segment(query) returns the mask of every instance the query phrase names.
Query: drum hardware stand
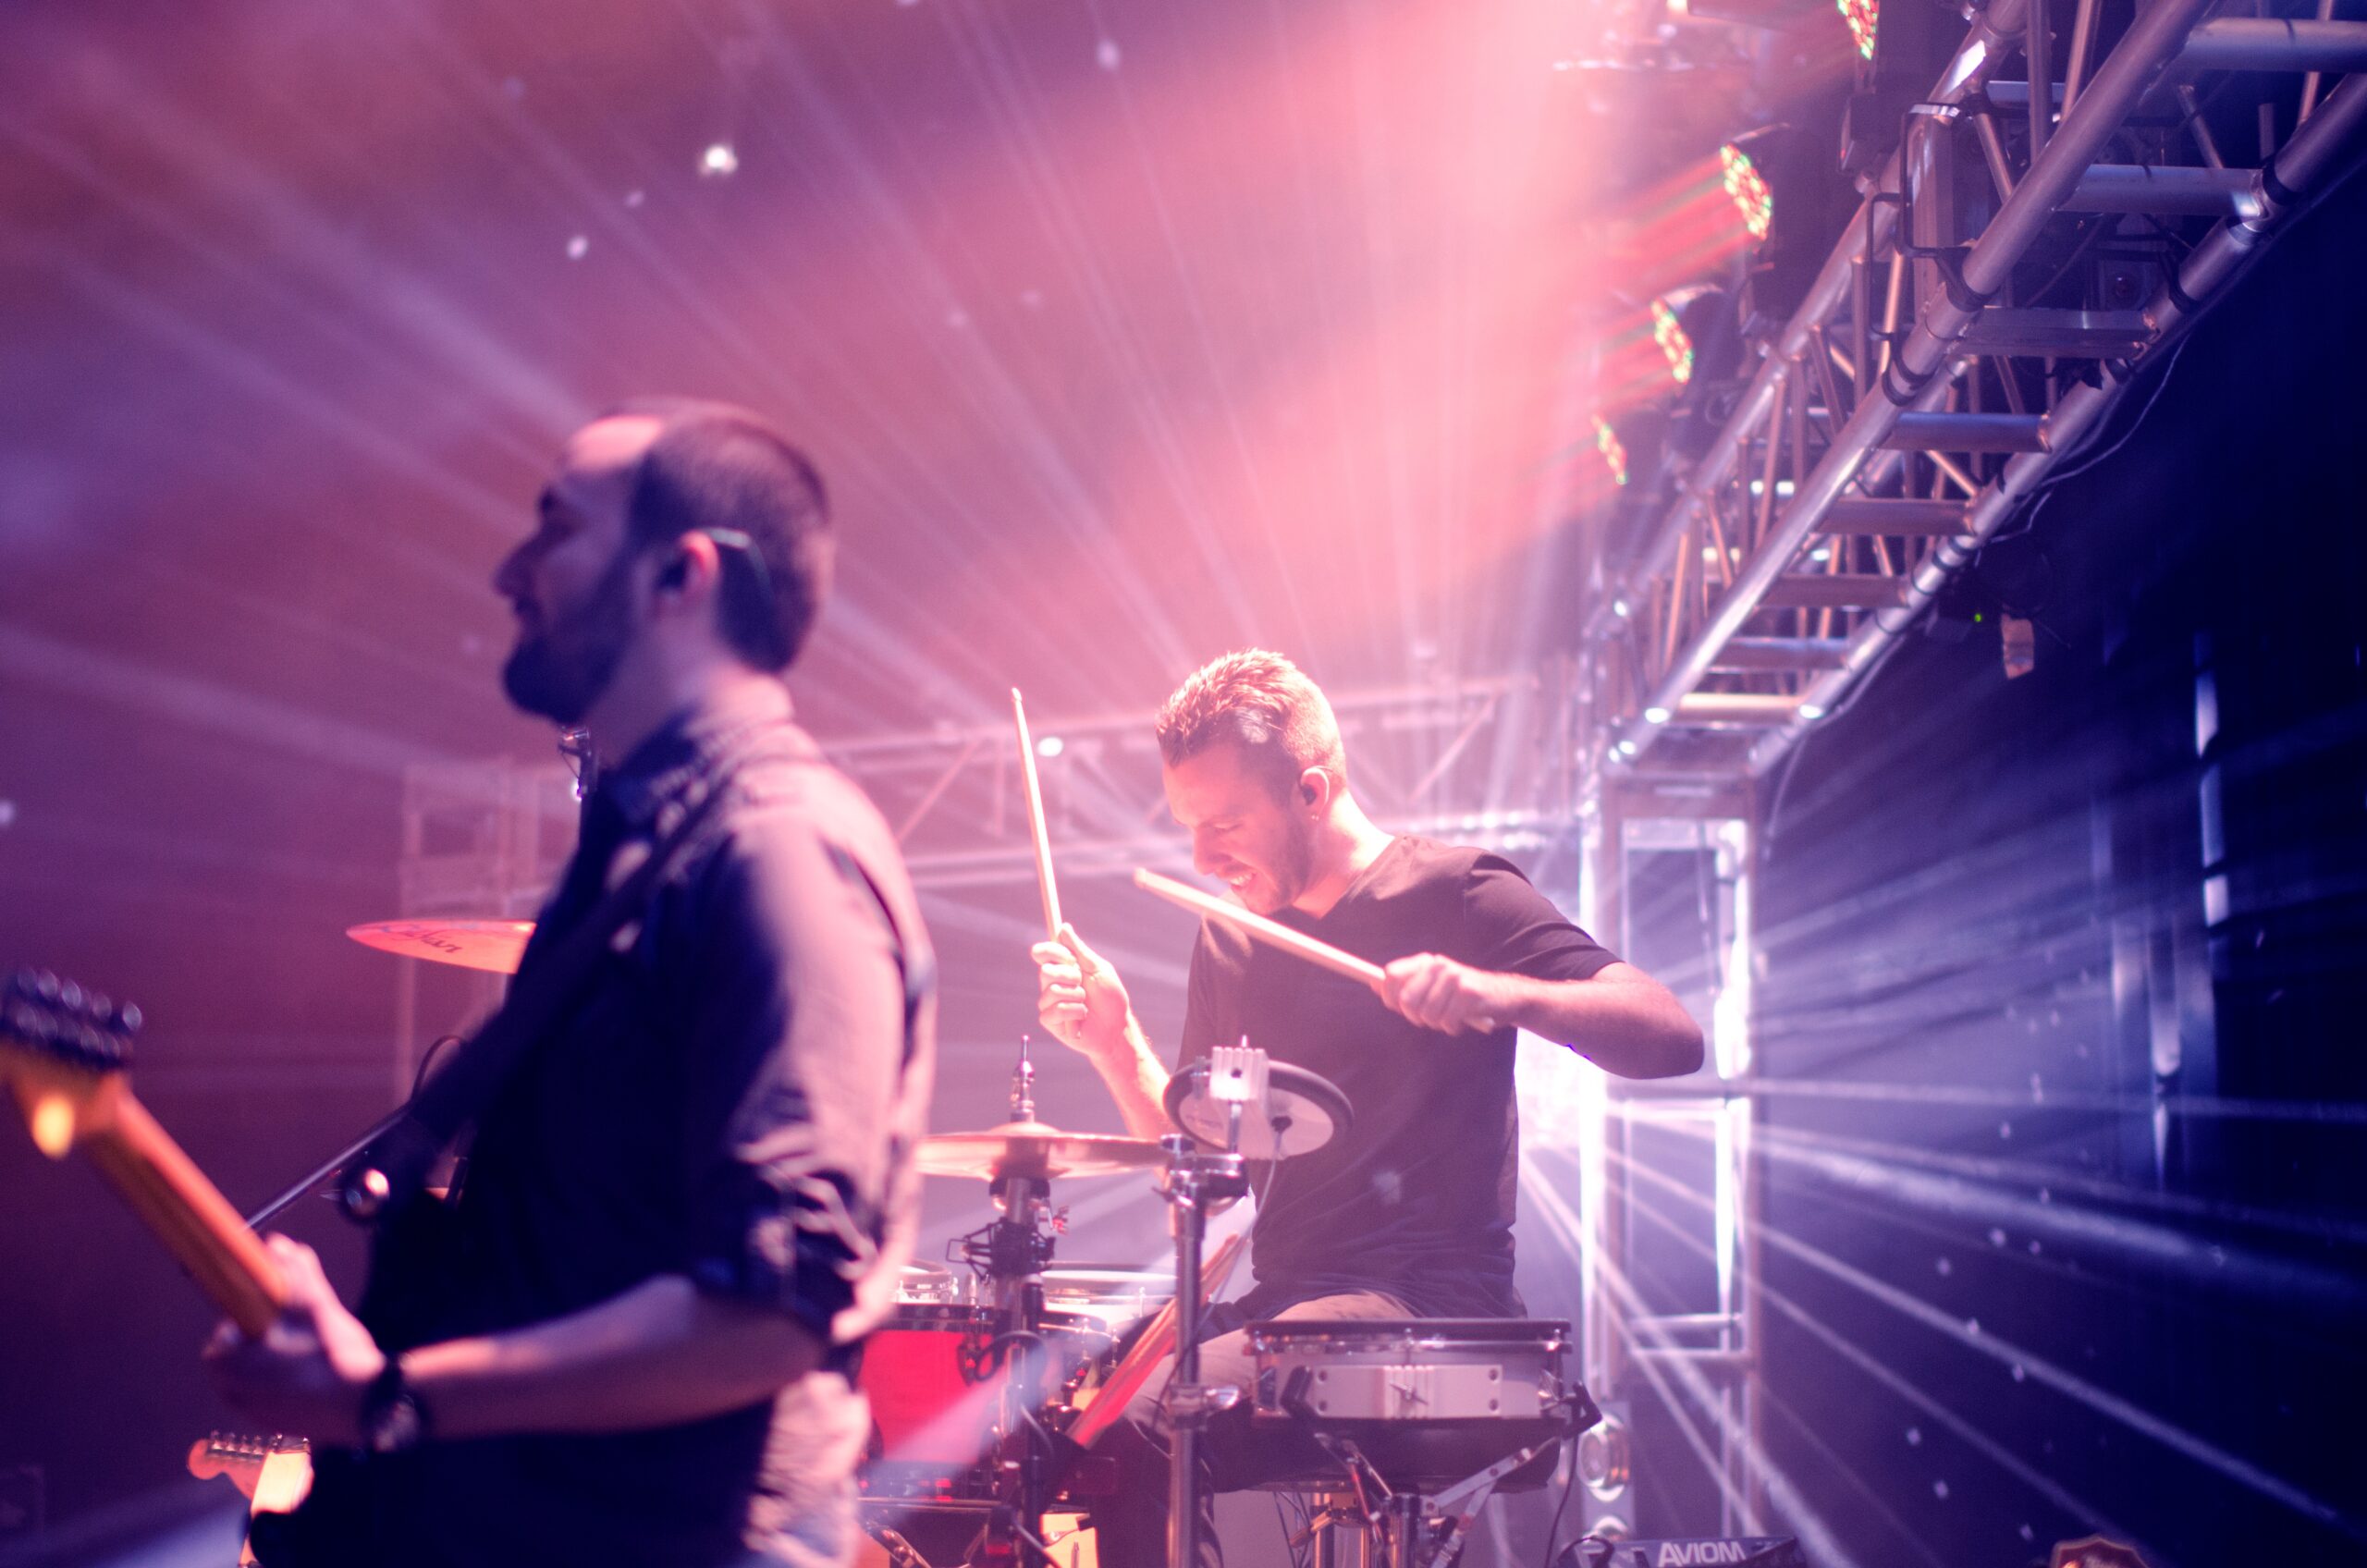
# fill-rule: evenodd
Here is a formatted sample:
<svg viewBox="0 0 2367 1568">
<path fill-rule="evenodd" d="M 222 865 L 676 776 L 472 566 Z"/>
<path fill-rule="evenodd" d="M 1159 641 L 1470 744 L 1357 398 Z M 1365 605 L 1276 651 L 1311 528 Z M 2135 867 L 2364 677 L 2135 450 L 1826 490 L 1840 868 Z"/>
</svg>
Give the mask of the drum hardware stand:
<svg viewBox="0 0 2367 1568">
<path fill-rule="evenodd" d="M 1233 1387 L 1203 1387 L 1198 1383 L 1203 1259 L 1208 1219 L 1247 1193 L 1248 1183 L 1240 1145 L 1245 1119 L 1254 1110 L 1262 1122 L 1267 1113 L 1267 1057 L 1245 1044 L 1213 1049 L 1208 1072 L 1208 1096 L 1225 1105 L 1228 1137 L 1225 1151 L 1208 1150 L 1189 1135 L 1176 1134 L 1160 1140 L 1169 1160 L 1161 1190 L 1169 1205 L 1177 1254 L 1177 1332 L 1175 1364 L 1164 1399 L 1171 1427 L 1169 1560 L 1171 1568 L 1196 1568 L 1199 1541 L 1200 1447 L 1209 1417 L 1238 1403 L 1243 1390 Z"/>
<path fill-rule="evenodd" d="M 1340 1528 L 1356 1525 L 1382 1536 L 1387 1568 L 1449 1568 L 1466 1536 L 1494 1492 L 1497 1483 L 1569 1436 L 1568 1431 L 1523 1448 L 1430 1496 L 1394 1491 L 1351 1439 L 1325 1430 L 1305 1397 L 1313 1375 L 1303 1366 L 1293 1372 L 1278 1402 L 1311 1439 L 1344 1469 L 1351 1490 L 1341 1494 L 1354 1507 L 1330 1507 L 1316 1528 L 1326 1538 Z M 1325 1538 L 1320 1561 L 1328 1566 L 1342 1560 L 1332 1542 Z M 1425 1561 L 1420 1555 L 1436 1521 L 1436 1548 Z M 1359 1553 L 1363 1562 L 1372 1562 L 1369 1551 Z"/>
<path fill-rule="evenodd" d="M 1019 1170 L 998 1176 L 988 1189 L 1000 1218 L 960 1243 L 963 1256 L 989 1285 L 1000 1329 L 987 1360 L 997 1352 L 1012 1363 L 1000 1425 L 1006 1439 L 1015 1436 L 1021 1445 L 1016 1462 L 998 1457 L 999 1494 L 1004 1476 L 1013 1483 L 989 1513 L 982 1549 L 984 1562 L 1047 1568 L 1049 1550 L 1037 1535 L 1055 1489 L 1045 1451 L 1049 1436 L 1036 1419 L 1048 1357 L 1040 1334 L 1044 1325 L 1043 1270 L 1054 1255 L 1056 1234 L 1065 1227 L 1065 1212 L 1050 1207 L 1049 1178 Z M 1027 1037 L 1023 1035 L 1010 1095 L 1011 1121 L 1034 1122 L 1036 1109 Z"/>
<path fill-rule="evenodd" d="M 1429 1499 L 1429 1512 L 1435 1513 L 1443 1527 L 1428 1568 L 1449 1568 L 1465 1537 L 1495 1490 L 1498 1482 L 1532 1460 L 1536 1455 L 1565 1440 L 1567 1434 L 1527 1446 Z M 1410 1550 L 1401 1554 L 1410 1566 Z"/>
</svg>

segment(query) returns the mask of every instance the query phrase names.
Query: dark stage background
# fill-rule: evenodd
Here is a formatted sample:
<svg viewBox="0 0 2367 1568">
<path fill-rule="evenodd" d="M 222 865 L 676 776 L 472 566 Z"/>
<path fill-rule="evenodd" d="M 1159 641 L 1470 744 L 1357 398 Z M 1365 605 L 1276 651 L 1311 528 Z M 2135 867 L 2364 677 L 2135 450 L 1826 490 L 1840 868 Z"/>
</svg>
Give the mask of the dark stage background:
<svg viewBox="0 0 2367 1568">
<path fill-rule="evenodd" d="M 40 961 L 145 1004 L 141 1093 L 237 1203 L 253 1204 L 391 1103 L 394 969 L 337 933 L 394 911 L 400 769 L 427 759 L 548 753 L 494 691 L 507 619 L 484 586 L 564 430 L 617 398 L 663 387 L 748 400 L 804 433 L 839 491 L 850 566 L 798 697 L 826 738 L 992 717 L 1011 683 L 1050 717 L 1147 708 L 1198 657 L 1253 640 L 1284 646 L 1337 686 L 1508 669 L 1557 647 L 1584 539 L 1546 508 L 1575 213 L 1609 188 L 1624 135 L 1541 72 L 1567 28 L 1547 7 L 1363 5 L 372 6 L 16 6 L 0 31 L 0 962 Z M 2064 483 L 1978 573 L 1995 599 L 2042 623 L 2037 672 L 2006 683 L 1990 620 L 1953 645 L 1917 640 L 1771 784 L 1760 1042 L 1770 1102 L 1772 1458 L 1854 1563 L 2021 1564 L 2085 1528 L 2118 1528 L 2166 1563 L 2357 1562 L 2366 1196 L 2367 570 L 2356 490 L 2363 200 L 2352 180 L 2300 224 L 2117 417 L 2118 449 Z M 0 1471 L 37 1466 L 52 1530 L 19 1550 L 67 1562 L 219 1501 L 179 1473 L 188 1441 L 225 1421 L 194 1369 L 209 1315 L 94 1179 L 0 1130 Z M 941 1128 L 991 1123 L 1033 993 L 1023 953 L 1033 888 L 932 895 L 946 980 Z M 1186 924 L 1106 883 L 1070 897 L 1169 1038 L 1178 1017 Z M 1714 1505 L 1674 1424 L 1645 1412 L 1644 1522 L 1708 1534 Z M 1158 1252 L 1157 1205 L 1139 1192 L 1094 1199 L 1073 1256 Z M 1063 1057 L 1042 1080 L 1048 1121 L 1115 1127 L 1088 1075 Z M 1527 1226 L 1531 1309 L 1568 1313 L 1568 1264 Z M 354 1238 L 309 1205 L 288 1226 L 354 1279 Z M 1699 985 L 1643 905 L 1637 955 Z M 1527 1500 L 1506 1538 L 1534 1546 L 1548 1501 Z M 939 1233 L 984 1217 L 935 1192 Z"/>
</svg>

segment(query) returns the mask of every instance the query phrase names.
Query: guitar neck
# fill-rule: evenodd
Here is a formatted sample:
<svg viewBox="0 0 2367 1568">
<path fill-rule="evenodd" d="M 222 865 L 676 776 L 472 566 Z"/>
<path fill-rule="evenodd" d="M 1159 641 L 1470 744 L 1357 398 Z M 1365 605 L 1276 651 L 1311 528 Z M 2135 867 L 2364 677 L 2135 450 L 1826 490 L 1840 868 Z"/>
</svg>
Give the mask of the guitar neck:
<svg viewBox="0 0 2367 1568">
<path fill-rule="evenodd" d="M 147 1227 L 187 1270 L 208 1298 L 250 1336 L 260 1336 L 274 1320 L 287 1295 L 285 1282 L 261 1241 L 196 1165 L 118 1078 L 104 1085 L 98 1115 L 86 1114 L 79 1144 Z"/>
</svg>

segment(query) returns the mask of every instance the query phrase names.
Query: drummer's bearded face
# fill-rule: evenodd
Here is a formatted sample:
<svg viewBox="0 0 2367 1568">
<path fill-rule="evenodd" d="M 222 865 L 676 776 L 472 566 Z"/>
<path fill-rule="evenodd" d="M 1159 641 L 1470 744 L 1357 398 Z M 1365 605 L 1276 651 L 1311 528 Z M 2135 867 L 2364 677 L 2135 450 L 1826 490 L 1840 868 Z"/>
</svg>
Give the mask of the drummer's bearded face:
<svg viewBox="0 0 2367 1568">
<path fill-rule="evenodd" d="M 1254 913 L 1270 915 L 1293 905 L 1313 882 L 1316 825 L 1284 780 L 1254 765 L 1238 744 L 1220 743 L 1163 770 L 1171 815 L 1191 832 L 1195 869 L 1221 880 L 1243 905 Z"/>
</svg>

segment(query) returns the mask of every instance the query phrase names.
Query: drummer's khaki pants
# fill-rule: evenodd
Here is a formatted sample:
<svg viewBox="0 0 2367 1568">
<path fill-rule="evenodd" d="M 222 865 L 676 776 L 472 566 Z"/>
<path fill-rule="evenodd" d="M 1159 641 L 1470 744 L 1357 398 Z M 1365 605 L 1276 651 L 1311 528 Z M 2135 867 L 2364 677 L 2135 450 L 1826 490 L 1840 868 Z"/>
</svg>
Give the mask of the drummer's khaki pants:
<svg viewBox="0 0 2367 1568">
<path fill-rule="evenodd" d="M 1166 1561 L 1170 1481 L 1170 1432 L 1165 1394 L 1173 1368 L 1172 1358 L 1161 1363 L 1101 1444 L 1118 1464 L 1116 1495 L 1093 1501 L 1092 1510 L 1100 1568 L 1159 1568 Z M 1260 1444 L 1250 1430 L 1249 1405 L 1256 1367 L 1245 1329 L 1216 1337 L 1200 1346 L 1200 1382 L 1207 1387 L 1233 1386 L 1245 1390 L 1234 1409 L 1210 1420 L 1203 1446 L 1208 1489 L 1204 1495 L 1255 1487 L 1267 1478 Z M 1403 1302 L 1380 1292 L 1362 1292 L 1306 1300 L 1274 1315 L 1282 1320 L 1403 1318 L 1414 1316 Z M 1211 1506 L 1203 1509 L 1199 1568 L 1222 1568 Z"/>
</svg>

